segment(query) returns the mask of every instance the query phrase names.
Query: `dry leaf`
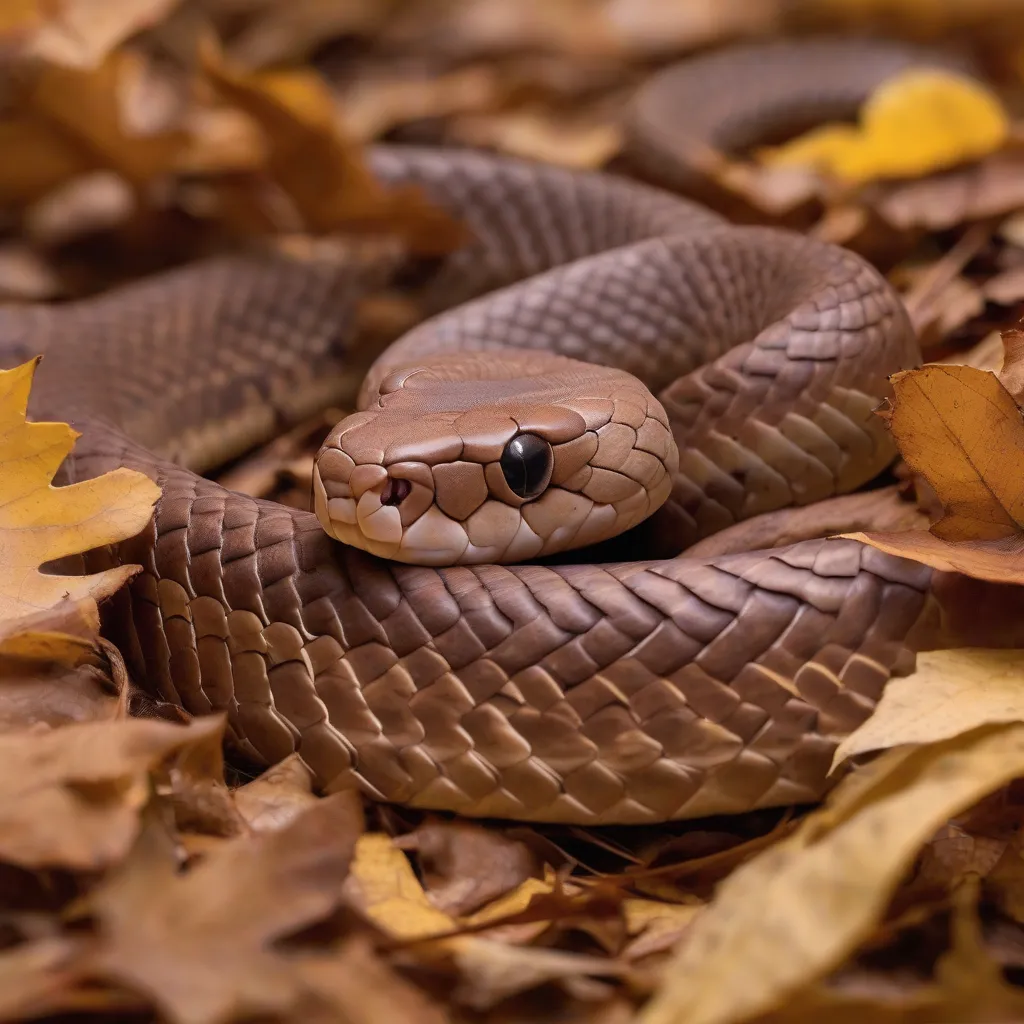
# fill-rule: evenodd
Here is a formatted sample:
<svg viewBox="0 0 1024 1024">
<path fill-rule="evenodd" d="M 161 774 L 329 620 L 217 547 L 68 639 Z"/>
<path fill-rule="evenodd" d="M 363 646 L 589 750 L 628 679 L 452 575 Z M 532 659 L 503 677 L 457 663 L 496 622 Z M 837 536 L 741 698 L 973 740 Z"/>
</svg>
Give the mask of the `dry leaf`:
<svg viewBox="0 0 1024 1024">
<path fill-rule="evenodd" d="M 148 69 L 141 55 L 132 51 L 116 51 L 94 69 L 86 70 L 47 64 L 37 70 L 16 93 L 15 113 L 0 120 L 0 141 L 7 150 L 20 154 L 17 161 L 7 161 L 0 172 L 0 203 L 16 206 L 41 198 L 59 186 L 85 173 L 104 169 L 116 172 L 132 185 L 139 186 L 173 172 L 189 136 L 177 128 L 145 132 L 130 124 L 125 102 Z"/>
<path fill-rule="evenodd" d="M 941 502 L 945 515 L 926 532 L 882 533 L 854 533 L 843 535 L 931 566 L 997 582 L 1024 582 L 1024 492 L 1019 484 L 1024 468 L 1024 418 L 1010 394 L 995 374 L 963 365 L 930 364 L 916 370 L 901 372 L 891 378 L 895 395 L 889 424 L 904 459 L 914 471 L 924 476 Z"/>
<path fill-rule="evenodd" d="M 761 159 L 768 165 L 815 166 L 844 181 L 860 183 L 881 178 L 914 178 L 983 157 L 1001 148 L 1009 136 L 1009 119 L 997 96 L 975 79 L 944 70 L 911 68 L 889 79 L 876 89 L 861 108 L 858 127 L 826 125 L 788 143 L 761 153 Z"/>
<path fill-rule="evenodd" d="M 338 113 L 346 130 L 353 138 L 366 142 L 376 139 L 399 125 L 427 118 L 449 117 L 459 114 L 492 112 L 501 105 L 505 92 L 496 69 L 490 65 L 471 65 L 440 75 L 391 72 L 390 76 L 358 78 L 341 91 Z"/>
<path fill-rule="evenodd" d="M 361 803 L 352 792 L 323 798 L 282 829 L 222 843 L 187 873 L 179 873 L 171 838 L 156 819 L 151 816 L 128 860 L 89 897 L 89 907 L 98 920 L 103 945 L 94 958 L 96 971 L 148 994 L 170 1020 L 183 1024 L 211 1024 L 241 1015 L 280 1012 L 290 1008 L 303 991 L 303 981 L 288 956 L 270 948 L 276 939 L 326 917 L 339 902 L 356 839 L 363 826 Z"/>
<path fill-rule="evenodd" d="M 76 577 L 42 574 L 38 567 L 49 561 L 136 536 L 148 522 L 161 489 L 144 475 L 123 468 L 90 480 L 55 489 L 51 483 L 54 474 L 71 449 L 77 434 L 64 423 L 28 423 L 25 415 L 37 359 L 9 371 L 0 371 L 0 560 L 0 621 L 53 606 L 61 600 L 91 597 L 97 600 L 110 595 L 140 570 L 138 566 L 120 566 L 95 575 Z"/>
<path fill-rule="evenodd" d="M 899 229 L 922 228 L 929 230 L 943 230 L 969 222 L 1006 214 L 1024 206 L 1024 155 L 1019 148 L 996 153 L 976 163 L 913 181 L 888 184 L 872 204 L 875 211 L 889 223 Z"/>
<path fill-rule="evenodd" d="M 8 733 L 0 736 L 0 859 L 27 867 L 58 866 L 86 870 L 117 863 L 125 855 L 138 833 L 140 812 L 150 797 L 150 773 L 172 756 L 195 746 L 220 741 L 224 725 L 221 717 L 207 717 L 182 726 L 150 720 L 102 722 L 68 725 L 45 732 Z"/>
<path fill-rule="evenodd" d="M 1000 305 L 1010 306 L 1024 299 L 1024 266 L 1018 266 L 1007 269 L 986 281 L 982 289 L 984 296 L 990 301 Z"/>
<path fill-rule="evenodd" d="M 600 168 L 621 150 L 623 133 L 617 124 L 591 117 L 571 118 L 536 109 L 522 109 L 502 114 L 466 116 L 457 119 L 452 129 L 452 139 L 469 145 L 492 148 L 512 155 L 554 164 L 585 169 Z"/>
<path fill-rule="evenodd" d="M 28 943 L 0 952 L 0 1018 L 6 1021 L 28 1019 L 59 1011 L 70 988 L 83 979 L 87 972 L 82 952 L 84 945 L 75 939 L 54 937 Z"/>
<path fill-rule="evenodd" d="M 535 858 L 525 844 L 508 838 L 497 831 L 468 823 L 433 821 L 419 826 L 416 830 L 395 840 L 396 848 L 416 851 L 430 903 L 449 914 L 462 915 L 469 913 L 517 888 L 539 870 Z"/>
<path fill-rule="evenodd" d="M 331 955 L 302 957 L 296 964 L 296 969 L 306 987 L 317 994 L 331 1009 L 336 1016 L 330 1018 L 349 1024 L 377 1024 L 389 1020 L 409 1024 L 443 1024 L 450 1019 L 442 1009 L 390 967 L 373 950 L 366 936 L 354 936 L 346 941 Z M 304 1021 L 308 1019 L 304 1014 L 297 1020 Z"/>
<path fill-rule="evenodd" d="M 623 974 L 627 969 L 613 961 L 597 957 L 539 947 L 515 947 L 479 938 L 471 942 L 464 942 L 455 949 L 454 958 L 461 972 L 461 981 L 454 994 L 456 999 L 473 1009 L 483 1011 L 516 994 L 555 981 L 560 981 L 567 990 L 591 999 L 608 997 L 607 989 L 595 987 L 590 978 Z"/>
<path fill-rule="evenodd" d="M 124 716 L 127 700 L 126 673 L 119 654 L 111 647 L 101 648 L 99 641 L 99 612 L 94 600 L 86 598 L 76 602 L 63 601 L 52 609 L 0 624 L 0 731 L 29 728 L 42 724 L 56 726 L 73 722 L 107 720 Z"/>
<path fill-rule="evenodd" d="M 1024 724 L 984 727 L 939 743 L 890 751 L 840 784 L 830 796 L 824 809 L 808 816 L 794 834 L 735 871 L 720 887 L 710 906 L 696 917 L 680 950 L 666 968 L 663 986 L 639 1016 L 640 1024 L 737 1024 L 780 1006 L 789 995 L 838 966 L 876 927 L 896 886 L 926 840 L 941 824 L 1024 772 Z"/>
<path fill-rule="evenodd" d="M 293 754 L 267 770 L 256 779 L 234 790 L 233 795 L 236 807 L 249 826 L 256 831 L 269 831 L 288 826 L 298 816 L 318 801 L 312 790 L 312 775 L 298 754 Z"/>
<path fill-rule="evenodd" d="M 406 855 L 396 847 L 391 837 L 381 833 L 367 833 L 359 838 L 346 887 L 350 902 L 359 908 L 384 931 L 395 938 L 409 940 L 444 934 L 456 930 L 458 926 L 454 918 L 431 904 L 418 880 Z"/>
<path fill-rule="evenodd" d="M 696 900 L 691 903 L 669 903 L 660 901 L 634 898 L 623 901 L 623 910 L 626 918 L 627 932 L 634 937 L 621 955 L 625 960 L 634 960 L 673 948 L 685 934 L 694 919 L 702 909 L 702 904 Z"/>
<path fill-rule="evenodd" d="M 257 68 L 305 57 L 317 46 L 341 36 L 364 35 L 377 28 L 387 19 L 396 5 L 395 0 L 289 0 L 262 5 L 253 21 L 234 37 L 227 48 L 231 60 L 246 68 Z"/>
<path fill-rule="evenodd" d="M 922 744 L 944 740 L 986 724 L 1024 721 L 1024 651 L 967 649 L 926 651 L 918 654 L 916 671 L 912 675 L 891 679 L 871 717 L 841 742 L 833 757 L 833 767 L 860 754 L 906 744 Z"/>
<path fill-rule="evenodd" d="M 136 33 L 156 24 L 168 15 L 182 0 L 62 0 L 49 4 L 48 16 L 26 46 L 27 53 L 52 63 L 82 69 L 94 68 L 118 45 Z"/>
<path fill-rule="evenodd" d="M 252 117 L 264 132 L 267 146 L 267 171 L 294 204 L 306 228 L 315 233 L 342 229 L 398 233 L 417 252 L 446 253 L 462 240 L 462 231 L 446 214 L 430 205 L 421 193 L 413 187 L 387 189 L 375 179 L 357 146 L 342 136 L 331 93 L 322 79 L 310 70 L 247 74 L 228 68 L 208 39 L 201 49 L 203 70 L 220 94 L 232 104 Z"/>
</svg>

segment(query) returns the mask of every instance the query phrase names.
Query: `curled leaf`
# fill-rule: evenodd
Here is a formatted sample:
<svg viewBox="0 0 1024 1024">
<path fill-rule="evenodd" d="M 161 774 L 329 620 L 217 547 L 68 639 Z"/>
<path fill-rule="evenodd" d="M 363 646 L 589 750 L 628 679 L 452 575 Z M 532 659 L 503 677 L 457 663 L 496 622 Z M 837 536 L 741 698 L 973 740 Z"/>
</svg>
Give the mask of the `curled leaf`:
<svg viewBox="0 0 1024 1024">
<path fill-rule="evenodd" d="M 892 376 L 894 399 L 889 425 L 902 455 L 913 470 L 924 476 L 942 504 L 944 516 L 927 531 L 855 533 L 842 535 L 938 568 L 998 582 L 1024 582 L 1024 431 L 1024 419 L 1011 394 L 995 374 L 966 365 L 932 364 Z"/>
</svg>

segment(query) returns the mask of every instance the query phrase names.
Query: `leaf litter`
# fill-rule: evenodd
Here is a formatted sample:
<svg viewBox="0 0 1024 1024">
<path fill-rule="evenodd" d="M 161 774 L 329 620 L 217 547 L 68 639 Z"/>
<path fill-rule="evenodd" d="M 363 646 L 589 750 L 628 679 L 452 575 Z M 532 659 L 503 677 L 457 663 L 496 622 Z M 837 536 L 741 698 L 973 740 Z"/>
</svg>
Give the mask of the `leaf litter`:
<svg viewBox="0 0 1024 1024">
<path fill-rule="evenodd" d="M 0 168 L 0 291 L 8 299 L 72 298 L 251 239 L 288 246 L 383 234 L 429 255 L 457 244 L 461 233 L 412 191 L 387 189 L 371 176 L 362 146 L 377 139 L 479 146 L 577 167 L 618 167 L 623 104 L 651 69 L 708 46 L 823 28 L 944 40 L 983 60 L 992 80 L 982 88 L 951 75 L 904 75 L 884 84 L 862 109 L 859 128 L 827 126 L 769 156 L 719 153 L 706 170 L 726 213 L 743 204 L 756 220 L 798 225 L 874 258 L 908 298 L 931 363 L 897 376 L 887 418 L 902 458 L 886 484 L 793 519 L 763 517 L 707 541 L 706 553 L 843 533 L 938 567 L 946 630 L 836 754 L 835 787 L 822 805 L 641 829 L 534 828 L 365 805 L 350 792 L 321 796 L 297 755 L 246 782 L 222 760 L 222 719 L 192 719 L 142 693 L 101 631 L 97 605 L 131 574 L 59 578 L 40 566 L 139 531 L 153 512 L 154 485 L 124 472 L 65 489 L 51 481 L 76 437 L 67 426 L 24 421 L 34 362 L 0 377 L 0 1018 L 314 1022 L 559 1020 L 664 1022 L 923 1021 L 1018 1019 L 1024 1012 L 1024 820 L 1022 704 L 1024 501 L 1021 490 L 1024 282 L 1024 151 L 1016 92 L 1024 79 L 1024 22 L 1001 0 L 850 0 L 673 5 L 599 0 L 419 0 L 409 3 L 303 0 L 21 0 L 0 12 L 0 50 L 11 101 L 0 110 L 0 137 L 19 157 Z M 302 506 L 321 422 L 317 419 L 230 468 L 231 485 Z M 385 294 L 368 310 L 392 336 L 415 310 Z"/>
</svg>

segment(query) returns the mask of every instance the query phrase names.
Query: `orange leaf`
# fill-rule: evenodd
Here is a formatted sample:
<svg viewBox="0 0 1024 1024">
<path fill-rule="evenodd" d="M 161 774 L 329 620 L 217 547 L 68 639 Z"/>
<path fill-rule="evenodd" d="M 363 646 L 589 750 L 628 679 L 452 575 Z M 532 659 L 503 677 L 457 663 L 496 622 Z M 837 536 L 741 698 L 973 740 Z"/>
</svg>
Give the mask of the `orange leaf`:
<svg viewBox="0 0 1024 1024">
<path fill-rule="evenodd" d="M 419 252 L 446 253 L 462 240 L 462 230 L 443 212 L 432 207 L 417 189 L 411 187 L 388 189 L 374 178 L 358 146 L 344 137 L 335 113 L 333 97 L 324 81 L 311 70 L 253 73 L 239 72 L 226 66 L 214 43 L 206 38 L 200 48 L 201 66 L 216 89 L 227 101 L 253 118 L 263 131 L 267 141 L 266 170 L 290 198 L 308 230 L 319 233 L 340 230 L 397 233 Z"/>
<path fill-rule="evenodd" d="M 906 462 L 929 481 L 942 505 L 944 515 L 930 530 L 899 533 L 856 533 L 844 535 L 893 554 L 909 557 L 936 568 L 998 582 L 1024 582 L 1024 418 L 1009 391 L 995 374 L 964 365 L 934 364 L 893 375 L 894 400 L 889 425 Z"/>
</svg>

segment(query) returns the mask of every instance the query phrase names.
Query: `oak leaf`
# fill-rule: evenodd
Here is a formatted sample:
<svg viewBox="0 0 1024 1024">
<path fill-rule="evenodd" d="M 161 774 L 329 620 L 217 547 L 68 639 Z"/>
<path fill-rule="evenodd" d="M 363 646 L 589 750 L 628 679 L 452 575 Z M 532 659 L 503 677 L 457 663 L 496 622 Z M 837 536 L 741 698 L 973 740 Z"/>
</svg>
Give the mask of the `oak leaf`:
<svg viewBox="0 0 1024 1024">
<path fill-rule="evenodd" d="M 883 178 L 914 178 L 983 157 L 1001 148 L 1009 136 L 1009 117 L 998 99 L 989 89 L 970 77 L 943 70 L 916 68 L 904 71 L 882 83 L 861 107 L 858 126 L 824 125 L 788 143 L 762 152 L 761 160 L 768 165 L 813 165 L 840 179 L 857 183 Z"/>
<path fill-rule="evenodd" d="M 141 473 L 122 468 L 94 479 L 56 488 L 50 482 L 79 435 L 66 424 L 26 422 L 26 409 L 38 358 L 12 370 L 0 371 L 0 565 L 0 622 L 51 607 L 64 599 L 105 598 L 138 572 L 139 565 L 120 566 L 92 576 L 67 576 L 43 574 L 38 568 L 46 562 L 137 536 L 149 520 L 161 489 Z"/>
<path fill-rule="evenodd" d="M 824 808 L 807 817 L 793 834 L 738 869 L 721 884 L 712 903 L 693 919 L 685 941 L 666 967 L 661 988 L 637 1018 L 641 1024 L 739 1024 L 783 1006 L 793 994 L 825 977 L 871 936 L 906 870 L 938 827 L 1024 772 L 1024 723 L 986 726 L 941 742 L 891 750 L 846 779 L 832 792 Z"/>
</svg>

